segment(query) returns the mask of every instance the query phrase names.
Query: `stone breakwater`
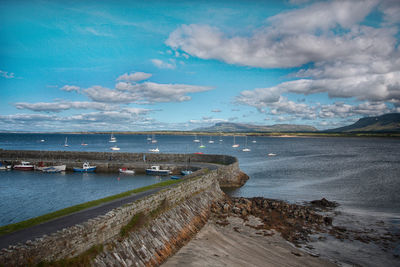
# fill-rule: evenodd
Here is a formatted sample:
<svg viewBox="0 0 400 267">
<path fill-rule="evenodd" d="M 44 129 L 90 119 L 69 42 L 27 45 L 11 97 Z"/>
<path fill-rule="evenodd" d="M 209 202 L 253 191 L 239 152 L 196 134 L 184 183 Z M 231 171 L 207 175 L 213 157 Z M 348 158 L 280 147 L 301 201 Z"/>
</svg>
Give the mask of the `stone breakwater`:
<svg viewBox="0 0 400 267">
<path fill-rule="evenodd" d="M 222 198 L 224 194 L 220 189 L 219 180 L 223 180 L 225 185 L 229 185 L 229 181 L 236 186 L 245 181 L 244 176 L 240 170 L 236 158 L 227 156 L 209 155 L 199 155 L 194 157 L 197 162 L 210 162 L 223 164 L 214 170 L 203 169 L 195 173 L 178 184 L 164 189 L 159 192 L 113 210 L 105 214 L 76 225 L 36 239 L 27 241 L 23 244 L 16 244 L 0 251 L 0 265 L 11 266 L 19 266 L 34 265 L 44 261 L 55 261 L 80 255 L 96 245 L 103 245 L 105 251 L 93 260 L 93 264 L 107 266 L 111 265 L 118 266 L 134 265 L 141 266 L 158 265 L 187 241 L 198 231 L 207 220 L 211 204 L 215 200 Z M 148 225 L 130 232 L 127 238 L 121 239 L 120 233 L 122 228 L 128 225 L 134 216 L 141 214 L 150 214 L 159 208 L 162 203 L 167 203 L 169 209 L 150 221 Z M 10 159 L 10 155 L 19 155 L 26 159 L 34 158 L 33 154 L 39 152 L 25 151 L 0 151 L 0 157 Z M 183 158 L 187 155 L 170 155 L 160 154 L 154 155 L 157 159 L 169 162 Z M 67 158 L 73 158 L 74 154 L 78 160 L 88 157 L 92 153 L 69 152 L 64 155 Z M 99 156 L 107 157 L 109 153 L 99 153 L 96 157 L 92 155 L 91 160 L 99 160 Z M 121 157 L 138 158 L 141 154 L 132 154 L 130 155 L 121 155 Z M 47 157 L 64 154 L 61 152 L 48 152 Z"/>
</svg>

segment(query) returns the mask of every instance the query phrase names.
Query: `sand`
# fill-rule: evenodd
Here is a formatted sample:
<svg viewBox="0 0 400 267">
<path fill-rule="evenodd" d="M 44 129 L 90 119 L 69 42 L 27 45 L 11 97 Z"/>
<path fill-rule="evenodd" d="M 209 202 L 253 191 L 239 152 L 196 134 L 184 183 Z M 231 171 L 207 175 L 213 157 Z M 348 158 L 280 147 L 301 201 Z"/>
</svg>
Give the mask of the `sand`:
<svg viewBox="0 0 400 267">
<path fill-rule="evenodd" d="M 217 224 L 215 218 L 211 218 L 198 234 L 185 246 L 178 251 L 175 255 L 171 257 L 162 265 L 163 267 L 176 266 L 263 266 L 338 266 L 333 263 L 323 259 L 311 255 L 298 249 L 281 237 L 279 233 L 269 230 L 257 230 L 247 225 L 257 226 L 262 223 L 259 218 L 250 215 L 247 222 L 238 217 L 231 216 L 227 218 L 229 224 L 223 226 Z"/>
</svg>

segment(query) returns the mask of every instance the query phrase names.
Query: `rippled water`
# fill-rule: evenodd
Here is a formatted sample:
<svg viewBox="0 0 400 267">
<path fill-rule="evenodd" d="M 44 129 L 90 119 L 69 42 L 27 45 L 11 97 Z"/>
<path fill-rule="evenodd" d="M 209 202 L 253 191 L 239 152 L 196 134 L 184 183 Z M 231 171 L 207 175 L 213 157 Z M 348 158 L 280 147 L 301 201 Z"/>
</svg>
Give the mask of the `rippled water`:
<svg viewBox="0 0 400 267">
<path fill-rule="evenodd" d="M 303 138 L 249 137 L 246 144 L 252 151 L 244 153 L 245 137 L 236 137 L 236 143 L 241 144 L 240 148 L 232 149 L 233 137 L 222 137 L 223 141 L 219 142 L 220 137 L 212 137 L 215 143 L 209 144 L 210 137 L 200 137 L 206 148 L 200 149 L 191 136 L 156 136 L 158 143 L 154 145 L 148 143 L 145 135 L 116 135 L 121 152 L 147 152 L 149 148 L 159 147 L 161 153 L 186 153 L 201 152 L 215 154 L 228 154 L 238 157 L 241 169 L 249 175 L 250 179 L 242 188 L 228 192 L 232 195 L 249 197 L 260 196 L 296 202 L 308 201 L 325 197 L 340 203 L 340 211 L 354 217 L 354 221 L 371 221 L 384 220 L 394 224 L 395 232 L 400 224 L 400 139 L 378 138 Z M 12 171 L 0 173 L 0 224 L 6 224 L 22 218 L 30 217 L 75 204 L 113 194 L 156 182 L 155 178 L 134 176 L 117 180 L 117 175 L 47 174 Z M 0 134 L 0 148 L 7 149 L 97 151 L 110 151 L 109 135 L 19 134 Z M 63 147 L 65 138 L 68 137 L 69 148 Z M 86 142 L 89 146 L 80 146 L 82 142 Z M 274 152 L 277 156 L 267 156 Z"/>
</svg>

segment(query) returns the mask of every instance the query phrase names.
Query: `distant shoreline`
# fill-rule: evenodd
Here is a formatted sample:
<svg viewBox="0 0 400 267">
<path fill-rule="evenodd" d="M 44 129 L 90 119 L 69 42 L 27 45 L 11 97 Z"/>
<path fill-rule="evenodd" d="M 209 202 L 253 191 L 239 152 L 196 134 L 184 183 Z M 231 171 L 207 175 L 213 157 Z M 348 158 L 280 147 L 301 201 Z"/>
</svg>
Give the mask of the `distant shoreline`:
<svg viewBox="0 0 400 267">
<path fill-rule="evenodd" d="M 201 136 L 259 136 L 288 138 L 299 137 L 383 137 L 398 138 L 400 137 L 400 133 L 394 132 L 360 132 L 338 133 L 314 132 L 220 132 L 209 132 L 175 131 L 160 131 L 138 132 L 117 131 L 91 132 L 1 132 L 0 130 L 0 134 L 60 134 L 79 135 L 83 134 L 92 135 L 109 135 L 112 133 L 115 135 L 165 135 L 188 136 L 192 136 L 196 135 Z"/>
</svg>

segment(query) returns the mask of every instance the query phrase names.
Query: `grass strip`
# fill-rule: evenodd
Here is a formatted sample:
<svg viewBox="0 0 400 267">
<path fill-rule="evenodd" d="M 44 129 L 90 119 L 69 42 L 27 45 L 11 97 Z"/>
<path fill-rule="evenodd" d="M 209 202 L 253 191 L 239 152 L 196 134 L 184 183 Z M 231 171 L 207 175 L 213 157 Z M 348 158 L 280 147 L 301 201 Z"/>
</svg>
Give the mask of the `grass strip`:
<svg viewBox="0 0 400 267">
<path fill-rule="evenodd" d="M 23 221 L 16 223 L 7 225 L 0 227 L 0 236 L 10 233 L 33 226 L 50 220 L 70 214 L 79 211 L 104 203 L 108 202 L 128 196 L 134 193 L 138 193 L 146 191 L 151 189 L 158 188 L 174 184 L 180 182 L 180 180 L 168 180 L 159 183 L 135 189 L 110 196 L 104 198 L 83 203 L 76 205 L 43 215 Z"/>
</svg>

